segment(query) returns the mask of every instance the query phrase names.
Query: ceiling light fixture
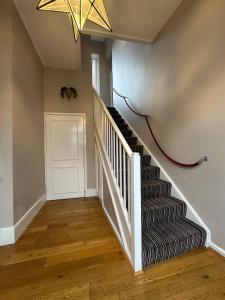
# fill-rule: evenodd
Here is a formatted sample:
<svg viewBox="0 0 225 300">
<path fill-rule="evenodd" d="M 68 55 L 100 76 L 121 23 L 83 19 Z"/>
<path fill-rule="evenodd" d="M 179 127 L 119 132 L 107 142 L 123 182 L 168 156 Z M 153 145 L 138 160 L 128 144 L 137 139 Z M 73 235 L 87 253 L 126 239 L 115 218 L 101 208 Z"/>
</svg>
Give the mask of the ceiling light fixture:
<svg viewBox="0 0 225 300">
<path fill-rule="evenodd" d="M 70 15 L 72 23 L 75 41 L 77 41 L 86 21 L 89 20 L 98 25 L 104 28 L 109 31 L 112 31 L 106 11 L 103 0 L 40 0 L 37 9 L 39 10 L 59 12 L 66 13 Z"/>
</svg>

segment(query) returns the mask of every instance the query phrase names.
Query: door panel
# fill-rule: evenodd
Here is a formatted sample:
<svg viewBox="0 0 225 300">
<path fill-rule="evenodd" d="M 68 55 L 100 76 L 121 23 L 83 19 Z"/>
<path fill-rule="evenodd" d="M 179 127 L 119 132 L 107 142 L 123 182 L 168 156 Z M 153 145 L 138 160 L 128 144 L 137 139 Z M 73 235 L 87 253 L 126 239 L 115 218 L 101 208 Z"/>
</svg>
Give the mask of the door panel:
<svg viewBox="0 0 225 300">
<path fill-rule="evenodd" d="M 46 137 L 46 172 L 47 198 L 48 200 L 84 197 L 85 184 L 84 175 L 84 159 L 85 143 L 84 120 L 84 116 L 72 115 L 59 115 L 46 115 L 45 119 Z"/>
<path fill-rule="evenodd" d="M 79 136 L 78 138 L 79 130 L 79 125 L 78 121 L 74 120 L 74 121 L 61 120 L 59 121 L 53 121 L 51 122 L 52 140 L 51 147 L 52 159 L 56 161 L 63 160 L 77 160 L 79 157 Z"/>
<path fill-rule="evenodd" d="M 57 194 L 74 193 L 78 193 L 79 191 L 79 168 L 73 167 L 58 167 L 53 169 L 53 181 L 52 179 L 53 187 L 53 194 Z"/>
</svg>

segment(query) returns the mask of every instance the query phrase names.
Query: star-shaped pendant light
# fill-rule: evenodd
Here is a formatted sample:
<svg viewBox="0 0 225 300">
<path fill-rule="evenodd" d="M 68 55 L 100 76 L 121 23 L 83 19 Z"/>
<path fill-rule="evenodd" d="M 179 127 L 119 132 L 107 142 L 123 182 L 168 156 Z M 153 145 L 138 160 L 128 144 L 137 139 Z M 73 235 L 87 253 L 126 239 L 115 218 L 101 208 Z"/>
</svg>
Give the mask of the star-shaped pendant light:
<svg viewBox="0 0 225 300">
<path fill-rule="evenodd" d="M 72 23 L 74 34 L 75 41 L 77 41 L 87 19 L 104 28 L 109 31 L 112 31 L 103 1 L 104 0 L 40 0 L 37 9 L 39 10 L 59 12 L 66 13 L 70 15 Z"/>
</svg>

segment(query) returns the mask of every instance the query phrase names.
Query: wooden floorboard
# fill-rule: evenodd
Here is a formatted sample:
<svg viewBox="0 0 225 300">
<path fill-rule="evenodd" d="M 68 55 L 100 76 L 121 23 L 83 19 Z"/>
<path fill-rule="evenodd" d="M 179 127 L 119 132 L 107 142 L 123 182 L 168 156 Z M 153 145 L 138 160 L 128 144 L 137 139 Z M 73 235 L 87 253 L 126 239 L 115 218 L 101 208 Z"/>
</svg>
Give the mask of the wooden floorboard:
<svg viewBox="0 0 225 300">
<path fill-rule="evenodd" d="M 85 299 L 106 299 L 110 300 L 133 299 L 143 299 L 158 300 L 162 299 L 181 300 L 225 299 L 225 259 L 210 249 L 199 249 L 182 256 L 174 258 L 145 270 L 143 274 L 137 277 L 134 276 L 97 199 L 93 198 L 80 199 L 48 202 L 43 208 L 26 231 L 15 245 L 0 247 L 0 300 L 34 300 Z"/>
</svg>

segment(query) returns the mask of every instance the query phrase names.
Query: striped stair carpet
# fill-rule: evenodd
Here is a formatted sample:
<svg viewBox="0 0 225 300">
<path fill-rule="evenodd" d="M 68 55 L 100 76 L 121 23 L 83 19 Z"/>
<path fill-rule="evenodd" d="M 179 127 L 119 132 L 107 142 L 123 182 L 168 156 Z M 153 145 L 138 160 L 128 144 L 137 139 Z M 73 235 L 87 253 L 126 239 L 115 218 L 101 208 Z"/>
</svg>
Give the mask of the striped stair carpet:
<svg viewBox="0 0 225 300">
<path fill-rule="evenodd" d="M 171 183 L 160 179 L 160 168 L 151 165 L 151 156 L 144 154 L 144 147 L 138 144 L 137 138 L 133 136 L 132 132 L 129 128 L 125 121 L 119 113 L 114 107 L 107 107 L 118 127 L 130 146 L 133 152 L 139 152 L 141 156 L 141 178 L 142 214 L 142 260 L 143 268 L 156 263 L 187 252 L 195 248 L 204 247 L 206 238 L 206 232 L 203 228 L 186 218 L 187 207 L 185 202 L 182 201 L 171 196 Z"/>
</svg>

